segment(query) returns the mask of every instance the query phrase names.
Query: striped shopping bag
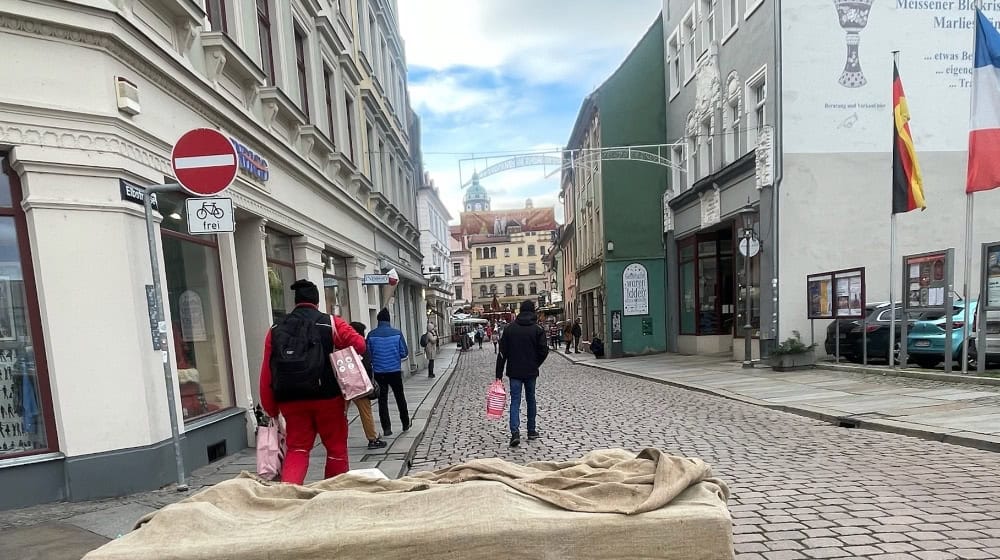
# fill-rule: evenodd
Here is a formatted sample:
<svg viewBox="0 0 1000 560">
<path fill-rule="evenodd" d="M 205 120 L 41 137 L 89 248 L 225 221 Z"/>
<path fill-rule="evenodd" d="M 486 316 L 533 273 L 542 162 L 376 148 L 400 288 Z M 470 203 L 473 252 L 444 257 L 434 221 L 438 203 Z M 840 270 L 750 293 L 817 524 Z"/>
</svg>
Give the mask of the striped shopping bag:
<svg viewBox="0 0 1000 560">
<path fill-rule="evenodd" d="M 491 420 L 499 420 L 503 418 L 506 404 L 506 393 L 502 380 L 497 380 L 492 383 L 489 389 L 487 396 L 486 417 Z"/>
</svg>

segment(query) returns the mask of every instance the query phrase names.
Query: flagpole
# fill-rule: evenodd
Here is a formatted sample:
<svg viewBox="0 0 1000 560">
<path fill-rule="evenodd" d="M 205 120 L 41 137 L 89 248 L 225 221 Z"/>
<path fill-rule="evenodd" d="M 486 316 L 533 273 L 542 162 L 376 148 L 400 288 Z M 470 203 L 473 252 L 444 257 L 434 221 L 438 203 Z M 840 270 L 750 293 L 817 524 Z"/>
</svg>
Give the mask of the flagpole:
<svg viewBox="0 0 1000 560">
<path fill-rule="evenodd" d="M 974 205 L 973 193 L 967 193 L 964 262 L 964 282 L 963 286 L 964 318 L 962 329 L 962 358 L 961 370 L 962 374 L 968 374 L 968 363 L 970 328 L 973 318 L 970 312 L 970 280 L 972 273 L 972 248 Z"/>
<path fill-rule="evenodd" d="M 890 256 L 889 279 L 890 287 L 889 294 L 891 314 L 890 319 L 890 332 L 889 343 L 887 351 L 887 356 L 893 370 L 897 369 L 897 363 L 895 353 L 896 329 L 896 308 L 895 304 L 896 296 L 896 285 L 894 271 L 897 258 L 896 253 L 897 249 L 896 244 L 896 213 L 894 208 L 891 208 L 890 235 Z M 898 65 L 899 55 L 899 51 L 892 51 L 894 71 Z M 894 148 L 890 148 L 890 158 L 893 152 Z M 895 141 L 895 133 L 892 140 Z"/>
</svg>

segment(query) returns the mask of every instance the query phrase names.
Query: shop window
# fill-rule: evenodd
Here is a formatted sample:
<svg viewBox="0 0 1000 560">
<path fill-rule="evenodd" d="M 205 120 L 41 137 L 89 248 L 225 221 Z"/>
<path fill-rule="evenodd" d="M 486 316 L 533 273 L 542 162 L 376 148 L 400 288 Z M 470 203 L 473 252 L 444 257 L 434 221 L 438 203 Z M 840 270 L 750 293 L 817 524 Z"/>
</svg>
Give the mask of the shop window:
<svg viewBox="0 0 1000 560">
<path fill-rule="evenodd" d="M 327 313 L 339 316 L 348 321 L 352 320 L 348 289 L 347 268 L 347 259 L 325 252 L 323 258 L 325 264 L 324 273 L 324 283 L 326 311 Z"/>
<path fill-rule="evenodd" d="M 294 295 L 289 287 L 296 281 L 291 236 L 269 229 L 267 229 L 265 242 L 268 272 L 269 290 L 272 314 L 272 321 L 276 323 L 285 317 L 288 311 L 294 308 Z"/>
<path fill-rule="evenodd" d="M 733 241 L 733 232 L 731 228 L 720 231 L 701 234 L 679 243 L 680 308 L 681 334 L 712 335 L 733 334 L 736 291 L 734 272 Z"/>
<path fill-rule="evenodd" d="M 44 350 L 40 336 L 36 291 L 23 212 L 20 203 L 20 188 L 15 174 L 7 168 L 6 158 L 0 153 L 0 458 L 46 451 L 55 446 L 55 435 L 48 395 L 48 380 L 44 360 Z"/>
<path fill-rule="evenodd" d="M 161 226 L 167 294 L 183 415 L 185 421 L 234 406 L 231 366 L 229 362 L 227 330 L 218 247 L 216 236 L 192 236 L 187 234 L 184 216 L 184 198 L 175 194 L 161 194 L 158 198 L 161 213 L 165 216 Z"/>
</svg>

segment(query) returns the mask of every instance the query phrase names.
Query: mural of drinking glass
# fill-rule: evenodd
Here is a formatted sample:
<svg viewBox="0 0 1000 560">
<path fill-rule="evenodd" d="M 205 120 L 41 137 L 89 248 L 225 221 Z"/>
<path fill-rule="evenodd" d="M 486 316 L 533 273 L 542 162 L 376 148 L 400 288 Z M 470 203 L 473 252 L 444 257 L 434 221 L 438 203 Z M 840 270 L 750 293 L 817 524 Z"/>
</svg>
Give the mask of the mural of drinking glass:
<svg viewBox="0 0 1000 560">
<path fill-rule="evenodd" d="M 838 80 L 841 85 L 848 88 L 856 88 L 864 86 L 867 82 L 861 67 L 859 53 L 860 31 L 866 27 L 871 9 L 874 0 L 832 0 L 838 12 L 840 26 L 846 31 L 847 59 L 843 72 Z"/>
</svg>

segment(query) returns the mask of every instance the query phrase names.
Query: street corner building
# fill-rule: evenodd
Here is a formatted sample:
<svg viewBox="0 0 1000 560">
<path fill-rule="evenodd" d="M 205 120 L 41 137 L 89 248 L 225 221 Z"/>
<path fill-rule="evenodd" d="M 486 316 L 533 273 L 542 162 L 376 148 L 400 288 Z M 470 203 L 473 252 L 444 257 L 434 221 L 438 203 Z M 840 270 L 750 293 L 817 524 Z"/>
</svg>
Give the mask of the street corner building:
<svg viewBox="0 0 1000 560">
<path fill-rule="evenodd" d="M 666 351 L 668 338 L 665 259 L 661 207 L 667 185 L 666 116 L 663 102 L 665 91 L 662 22 L 658 17 L 622 64 L 582 104 L 564 153 L 570 161 L 562 170 L 560 198 L 564 206 L 565 224 L 560 228 L 557 245 L 566 318 L 580 318 L 584 339 L 601 338 L 612 356 L 633 355 Z"/>
<path fill-rule="evenodd" d="M 385 0 L 333 1 L 138 0 L 133 2 L 0 2 L 0 42 L 8 59 L 0 106 L 0 485 L 0 509 L 58 500 L 85 500 L 159 488 L 176 480 L 163 363 L 169 359 L 184 462 L 189 471 L 252 444 L 262 348 L 267 329 L 294 305 L 290 284 L 303 277 L 321 286 L 322 309 L 370 325 L 385 304 L 413 347 L 426 323 L 416 195 L 423 173 L 411 144 L 417 121 L 407 105 L 405 63 L 394 2 Z M 150 320 L 154 296 L 144 214 L 144 187 L 171 182 L 171 145 L 194 127 L 217 129 L 230 139 L 238 154 L 239 174 L 227 192 L 235 207 L 235 233 L 189 235 L 184 195 L 160 193 L 155 201 L 155 244 L 161 264 L 165 323 Z M 365 284 L 364 276 L 396 268 L 401 284 L 392 302 L 381 301 L 378 286 Z M 405 366 L 415 370 L 423 358 L 419 350 Z M 167 347 L 159 348 L 159 332 L 166 333 Z"/>
</svg>

